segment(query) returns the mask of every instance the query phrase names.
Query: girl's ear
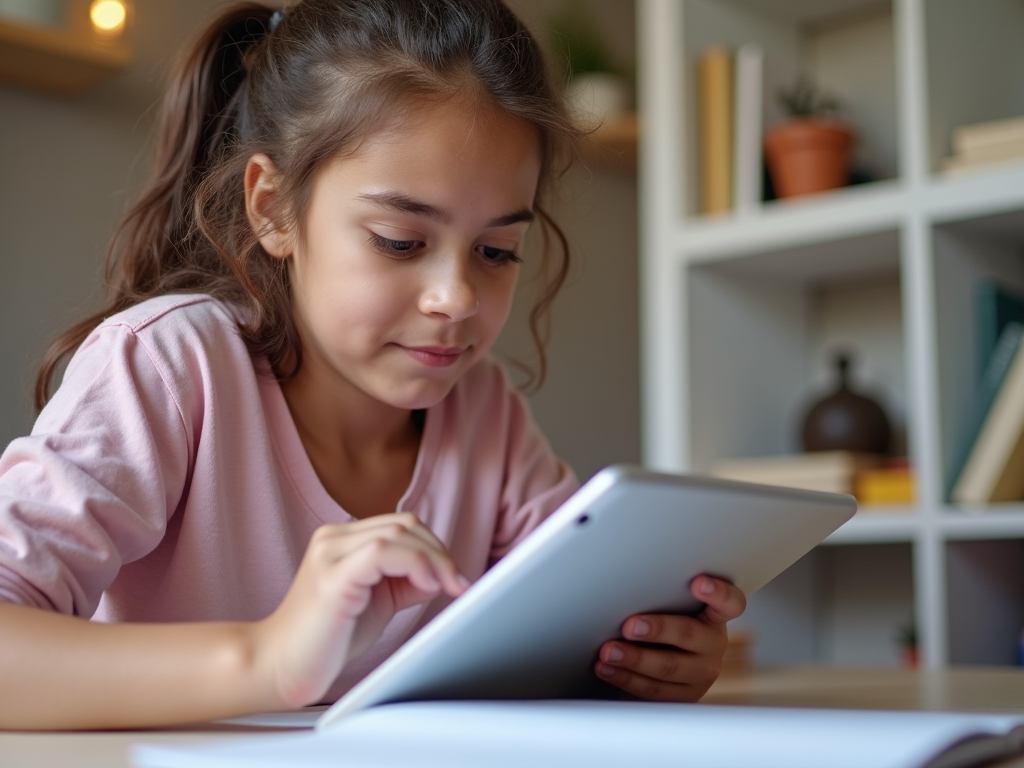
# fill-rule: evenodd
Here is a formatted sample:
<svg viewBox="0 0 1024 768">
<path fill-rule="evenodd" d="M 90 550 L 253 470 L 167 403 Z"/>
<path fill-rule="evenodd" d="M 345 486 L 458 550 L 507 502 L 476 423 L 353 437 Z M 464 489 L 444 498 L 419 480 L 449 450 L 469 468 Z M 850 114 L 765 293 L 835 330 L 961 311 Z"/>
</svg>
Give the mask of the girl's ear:
<svg viewBox="0 0 1024 768">
<path fill-rule="evenodd" d="M 258 153 L 249 158 L 244 175 L 245 199 L 247 216 L 264 250 L 273 257 L 286 258 L 292 255 L 294 248 L 294 230 L 287 222 L 278 200 L 278 172 L 272 160 L 266 154 Z"/>
</svg>

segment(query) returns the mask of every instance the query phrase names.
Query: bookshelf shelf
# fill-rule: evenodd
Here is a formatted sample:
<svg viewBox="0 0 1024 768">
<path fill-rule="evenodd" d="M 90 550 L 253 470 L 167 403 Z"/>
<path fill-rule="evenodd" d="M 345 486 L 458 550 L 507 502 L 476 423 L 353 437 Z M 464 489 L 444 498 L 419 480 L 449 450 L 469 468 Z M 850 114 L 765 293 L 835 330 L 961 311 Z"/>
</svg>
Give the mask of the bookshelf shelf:
<svg viewBox="0 0 1024 768">
<path fill-rule="evenodd" d="M 61 95 L 75 95 L 95 85 L 104 79 L 130 65 L 134 55 L 123 43 L 100 39 L 84 26 L 70 24 L 65 28 L 52 28 L 28 25 L 0 19 L 0 81 Z"/>
<path fill-rule="evenodd" d="M 719 217 L 701 217 L 690 220 L 680 227 L 676 237 L 677 249 L 690 260 L 702 261 L 810 244 L 823 240 L 874 232 L 895 226 L 900 220 L 900 215 L 910 206 L 908 197 L 897 182 L 879 182 L 874 184 L 851 187 L 822 195 L 768 203 L 755 215 Z"/>
<path fill-rule="evenodd" d="M 909 542 L 913 541 L 921 517 L 919 511 L 913 508 L 898 508 L 874 509 L 860 510 L 852 520 L 829 537 L 824 543 L 828 545 Z"/>
<path fill-rule="evenodd" d="M 939 525 L 947 541 L 982 539 L 1024 539 L 1024 505 L 997 505 L 1006 509 L 991 507 L 971 513 L 961 509 L 947 508 L 939 519 Z"/>
<path fill-rule="evenodd" d="M 918 502 L 910 508 L 864 511 L 752 601 L 740 622 L 766 641 L 754 650 L 758 663 L 900 663 L 893 637 L 900 626 L 915 622 L 924 665 L 937 668 L 952 662 L 1004 663 L 1024 624 L 1024 554 L 1024 502 L 970 512 L 947 503 L 948 478 L 974 402 L 978 356 L 972 298 L 979 283 L 989 280 L 1024 291 L 1024 162 L 952 176 L 941 173 L 953 128 L 1024 113 L 1024 8 L 1017 0 L 638 0 L 639 97 L 644 120 L 639 162 L 642 206 L 642 341 L 645 463 L 653 467 L 701 473 L 725 458 L 793 453 L 802 405 L 827 380 L 823 356 L 836 343 L 858 348 L 864 383 L 879 397 L 903 432 L 916 479 Z M 863 141 L 861 161 L 875 163 L 875 181 L 805 198 L 769 202 L 719 216 L 698 215 L 696 61 L 711 43 L 761 45 L 768 60 L 811 74 L 846 100 Z M 887 573 L 893 590 L 874 580 Z M 979 589 L 1003 595 L 990 601 Z M 856 585 L 879 583 L 875 592 Z"/>
</svg>

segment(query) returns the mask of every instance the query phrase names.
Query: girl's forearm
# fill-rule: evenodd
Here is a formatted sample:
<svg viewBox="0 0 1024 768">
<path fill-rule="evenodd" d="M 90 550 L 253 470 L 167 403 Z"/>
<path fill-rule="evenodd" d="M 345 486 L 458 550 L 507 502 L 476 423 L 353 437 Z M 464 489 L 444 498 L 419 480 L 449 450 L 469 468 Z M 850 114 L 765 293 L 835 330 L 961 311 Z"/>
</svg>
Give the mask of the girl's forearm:
<svg viewBox="0 0 1024 768">
<path fill-rule="evenodd" d="M 101 624 L 21 606 L 0 604 L 0 729 L 22 730 L 132 728 L 193 722 L 284 708 L 276 693 L 272 674 L 257 652 L 255 625 L 229 622 L 178 624 Z"/>
</svg>

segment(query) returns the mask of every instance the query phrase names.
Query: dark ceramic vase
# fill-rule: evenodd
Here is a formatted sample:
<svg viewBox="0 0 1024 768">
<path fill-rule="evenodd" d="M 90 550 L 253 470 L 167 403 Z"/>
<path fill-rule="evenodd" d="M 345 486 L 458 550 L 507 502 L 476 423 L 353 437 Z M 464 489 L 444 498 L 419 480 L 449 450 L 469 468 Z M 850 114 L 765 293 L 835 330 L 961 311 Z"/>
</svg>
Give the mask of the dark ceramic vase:
<svg viewBox="0 0 1024 768">
<path fill-rule="evenodd" d="M 838 388 L 833 392 L 811 406 L 804 419 L 802 427 L 803 448 L 808 451 L 840 450 L 866 453 L 885 454 L 889 452 L 891 441 L 891 429 L 887 416 L 879 403 L 869 397 L 852 391 L 849 380 L 850 358 L 847 354 L 838 354 L 834 360 L 839 381 Z"/>
</svg>

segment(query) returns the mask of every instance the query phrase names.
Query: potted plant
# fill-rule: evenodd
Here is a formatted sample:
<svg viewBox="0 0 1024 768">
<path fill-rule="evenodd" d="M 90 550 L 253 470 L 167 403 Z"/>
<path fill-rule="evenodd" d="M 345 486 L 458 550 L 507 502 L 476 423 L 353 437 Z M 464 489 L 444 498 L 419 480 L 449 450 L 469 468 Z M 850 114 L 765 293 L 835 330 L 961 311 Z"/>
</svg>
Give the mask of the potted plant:
<svg viewBox="0 0 1024 768">
<path fill-rule="evenodd" d="M 566 81 L 566 98 L 575 120 L 586 127 L 596 128 L 607 120 L 624 114 L 629 108 L 629 82 L 623 70 L 616 62 L 586 7 L 581 2 L 572 2 L 549 21 L 549 36 L 557 60 L 564 69 Z"/>
<path fill-rule="evenodd" d="M 765 138 L 765 156 L 774 189 L 778 197 L 790 197 L 815 193 L 845 186 L 849 180 L 854 135 L 848 126 L 839 119 L 840 105 L 834 97 L 821 91 L 808 78 L 799 78 L 792 88 L 779 91 L 779 99 L 790 119 L 769 131 Z"/>
<path fill-rule="evenodd" d="M 897 641 L 899 645 L 901 654 L 901 663 L 905 668 L 916 669 L 919 663 L 918 650 L 918 639 L 916 627 L 912 621 L 900 628 L 897 634 Z"/>
</svg>

